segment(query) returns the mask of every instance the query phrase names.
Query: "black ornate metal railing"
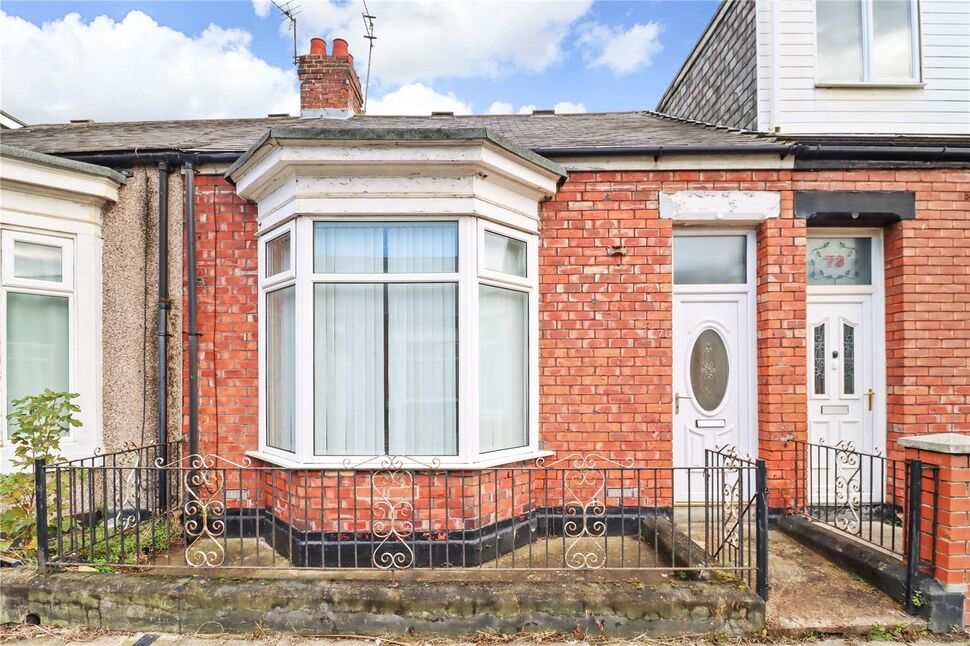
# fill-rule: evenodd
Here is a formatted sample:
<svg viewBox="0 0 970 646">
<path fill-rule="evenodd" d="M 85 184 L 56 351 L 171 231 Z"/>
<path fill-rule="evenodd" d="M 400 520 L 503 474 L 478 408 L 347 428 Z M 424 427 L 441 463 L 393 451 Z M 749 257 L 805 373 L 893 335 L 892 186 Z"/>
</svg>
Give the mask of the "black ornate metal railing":
<svg viewBox="0 0 970 646">
<path fill-rule="evenodd" d="M 795 452 L 795 511 L 815 521 L 882 549 L 905 561 L 910 569 L 906 597 L 912 600 L 912 581 L 919 567 L 934 568 L 938 524 L 936 499 L 939 487 L 939 469 L 918 460 L 906 460 L 886 456 L 877 450 L 871 453 L 858 451 L 852 441 L 842 441 L 835 445 L 793 441 Z"/>
<path fill-rule="evenodd" d="M 105 569 L 128 568 L 362 568 L 386 570 L 443 568 L 668 571 L 686 578 L 708 576 L 715 571 L 737 577 L 767 596 L 767 515 L 764 465 L 739 456 L 731 449 L 710 451 L 704 467 L 644 467 L 598 455 L 578 455 L 475 470 L 451 470 L 405 458 L 383 457 L 337 470 L 315 470 L 253 465 L 248 458 L 236 461 L 217 456 L 183 455 L 177 447 L 166 447 L 164 458 L 157 447 L 139 447 L 119 454 L 35 467 L 38 490 L 38 549 L 41 568 L 87 565 Z"/>
</svg>

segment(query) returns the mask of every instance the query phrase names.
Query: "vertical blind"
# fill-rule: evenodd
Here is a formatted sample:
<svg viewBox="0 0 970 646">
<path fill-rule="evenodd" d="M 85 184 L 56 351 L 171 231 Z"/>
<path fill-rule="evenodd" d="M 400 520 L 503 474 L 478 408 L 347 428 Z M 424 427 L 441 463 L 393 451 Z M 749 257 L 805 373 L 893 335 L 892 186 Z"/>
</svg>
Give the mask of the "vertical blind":
<svg viewBox="0 0 970 646">
<path fill-rule="evenodd" d="M 295 358 L 295 287 L 289 286 L 266 294 L 266 415 L 267 445 L 290 452 L 295 451 Z"/>
<path fill-rule="evenodd" d="M 484 452 L 526 446 L 528 442 L 528 293 L 483 284 L 479 286 L 480 329 L 479 378 L 480 451 Z"/>
<path fill-rule="evenodd" d="M 390 283 L 382 282 L 338 283 L 319 282 L 314 285 L 314 452 L 318 455 L 371 455 L 376 454 L 457 455 L 457 283 L 433 281 L 431 276 L 427 282 Z M 457 271 L 457 226 L 454 222 L 438 223 L 316 223 L 314 234 L 314 272 L 335 274 L 448 273 Z"/>
</svg>

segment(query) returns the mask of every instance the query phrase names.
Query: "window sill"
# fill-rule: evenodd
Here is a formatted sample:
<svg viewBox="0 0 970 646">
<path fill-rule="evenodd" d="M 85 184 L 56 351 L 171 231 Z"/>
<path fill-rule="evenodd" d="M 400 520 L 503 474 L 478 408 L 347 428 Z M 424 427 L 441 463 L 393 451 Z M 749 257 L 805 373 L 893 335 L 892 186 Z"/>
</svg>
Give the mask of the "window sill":
<svg viewBox="0 0 970 646">
<path fill-rule="evenodd" d="M 829 82 L 817 81 L 814 87 L 822 89 L 921 89 L 925 87 L 925 83 L 918 81 L 878 82 Z"/>
<path fill-rule="evenodd" d="M 487 454 L 476 462 L 463 462 L 455 457 L 451 457 L 437 465 L 431 466 L 431 462 L 434 458 L 416 458 L 411 463 L 405 457 L 401 468 L 413 470 L 434 470 L 438 471 L 455 470 L 476 470 L 526 461 L 554 455 L 556 451 L 524 449 L 526 450 L 503 452 L 497 455 Z M 351 456 L 356 459 L 354 465 L 347 466 L 342 458 L 334 458 L 311 462 L 304 462 L 297 459 L 291 459 L 261 451 L 247 451 L 246 456 L 280 467 L 305 470 L 378 470 L 383 468 L 381 458 L 375 458 L 366 463 L 366 458 L 361 456 Z"/>
</svg>

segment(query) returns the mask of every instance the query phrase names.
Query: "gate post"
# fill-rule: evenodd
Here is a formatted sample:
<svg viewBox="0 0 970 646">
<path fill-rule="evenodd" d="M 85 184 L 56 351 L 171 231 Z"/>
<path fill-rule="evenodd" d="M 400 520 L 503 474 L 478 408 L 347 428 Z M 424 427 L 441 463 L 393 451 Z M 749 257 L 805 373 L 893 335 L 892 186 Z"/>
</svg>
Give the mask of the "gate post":
<svg viewBox="0 0 970 646">
<path fill-rule="evenodd" d="M 920 459 L 916 458 L 907 461 L 908 476 L 906 480 L 908 487 L 906 502 L 906 556 L 907 560 L 906 593 L 906 611 L 913 615 L 916 610 L 914 598 L 914 584 L 920 562 L 920 529 L 922 514 L 922 484 L 923 464 Z"/>
<path fill-rule="evenodd" d="M 921 474 L 915 467 L 920 466 L 922 471 L 933 470 L 934 478 L 920 483 L 919 499 L 912 495 L 909 499 L 907 513 L 913 519 L 906 529 L 922 536 L 922 556 L 909 548 L 906 553 L 910 558 L 909 569 L 914 575 L 922 563 L 932 564 L 923 568 L 926 573 L 931 575 L 948 591 L 963 594 L 963 626 L 970 626 L 970 601 L 968 591 L 970 584 L 970 435 L 951 433 L 942 433 L 905 437 L 899 440 L 899 444 L 906 449 L 906 457 L 911 463 L 910 480 L 921 480 Z"/>
<path fill-rule="evenodd" d="M 757 543 L 756 548 L 756 561 L 757 567 L 756 592 L 763 600 L 768 601 L 768 490 L 767 469 L 765 460 L 759 458 L 756 462 L 756 536 Z"/>
<path fill-rule="evenodd" d="M 49 553 L 48 536 L 48 518 L 47 501 L 48 497 L 46 477 L 45 458 L 36 458 L 34 463 L 36 522 L 37 562 L 38 572 L 46 573 Z"/>
</svg>

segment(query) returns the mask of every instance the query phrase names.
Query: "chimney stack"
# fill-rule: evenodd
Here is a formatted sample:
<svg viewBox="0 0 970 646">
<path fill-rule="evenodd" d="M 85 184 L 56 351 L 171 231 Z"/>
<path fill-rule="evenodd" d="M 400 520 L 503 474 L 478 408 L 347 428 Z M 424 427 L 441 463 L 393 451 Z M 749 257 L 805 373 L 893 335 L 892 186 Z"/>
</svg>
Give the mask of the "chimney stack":
<svg viewBox="0 0 970 646">
<path fill-rule="evenodd" d="M 349 54 L 347 41 L 335 38 L 332 45 L 332 54 L 328 57 L 325 40 L 313 37 L 310 42 L 310 52 L 298 58 L 298 74 L 301 84 L 301 117 L 322 117 L 346 119 L 361 113 L 362 105 L 362 94 L 361 83 L 353 65 L 353 56 Z"/>
</svg>

